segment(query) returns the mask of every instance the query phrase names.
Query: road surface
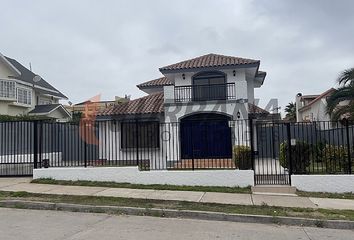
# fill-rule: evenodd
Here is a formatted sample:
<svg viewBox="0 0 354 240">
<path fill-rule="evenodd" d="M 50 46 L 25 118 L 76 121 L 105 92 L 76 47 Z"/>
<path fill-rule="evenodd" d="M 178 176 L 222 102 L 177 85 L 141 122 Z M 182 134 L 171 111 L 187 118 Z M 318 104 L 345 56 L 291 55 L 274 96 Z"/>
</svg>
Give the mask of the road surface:
<svg viewBox="0 0 354 240">
<path fill-rule="evenodd" d="M 171 219 L 152 217 L 126 216 L 119 216 L 102 214 L 82 213 L 36 210 L 28 210 L 0 208 L 0 239 L 3 240 L 75 240 L 100 240 L 123 239 L 128 240 L 132 239 L 149 240 L 170 240 L 181 239 L 185 240 L 208 239 L 226 239 L 277 240 L 294 239 L 298 240 L 302 239 L 321 240 L 329 239 L 354 240 L 354 230 L 339 230 L 315 228 L 309 228 L 256 224 L 213 221 L 190 220 L 182 219 Z"/>
</svg>

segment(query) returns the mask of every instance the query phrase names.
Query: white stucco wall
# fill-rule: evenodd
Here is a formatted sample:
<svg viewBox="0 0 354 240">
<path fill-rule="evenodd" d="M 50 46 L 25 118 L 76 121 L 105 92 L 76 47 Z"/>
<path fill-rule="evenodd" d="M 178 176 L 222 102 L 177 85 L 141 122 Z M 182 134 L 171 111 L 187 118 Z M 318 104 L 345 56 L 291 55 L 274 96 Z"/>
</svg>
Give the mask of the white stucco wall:
<svg viewBox="0 0 354 240">
<path fill-rule="evenodd" d="M 136 154 L 136 149 L 122 149 L 121 142 L 121 124 L 114 125 L 113 122 L 101 122 L 99 126 L 98 138 L 99 142 L 99 158 L 111 161 L 136 161 L 137 159 L 142 160 L 148 160 L 150 163 L 150 169 L 166 169 L 168 162 L 176 162 L 180 160 L 179 135 L 178 127 L 174 124 L 161 124 L 159 132 L 160 144 L 160 148 L 155 148 L 139 149 L 139 155 Z"/>
<path fill-rule="evenodd" d="M 313 121 L 330 121 L 330 117 L 326 112 L 326 107 L 327 105 L 326 100 L 327 99 L 323 98 L 322 99 L 314 103 L 307 109 L 303 111 L 299 111 L 300 115 L 300 121 L 304 121 L 308 120 Z"/>
<path fill-rule="evenodd" d="M 297 189 L 302 191 L 317 192 L 341 193 L 350 192 L 354 192 L 354 175 L 292 175 L 291 180 L 292 186 L 296 187 Z"/>
<path fill-rule="evenodd" d="M 174 104 L 174 86 L 164 86 L 165 103 L 169 103 L 165 107 L 165 118 L 167 122 L 171 122 L 178 121 L 182 117 L 191 113 L 198 112 L 221 112 L 233 116 L 236 120 L 236 115 L 239 110 L 241 114 L 241 118 L 247 118 L 248 108 L 247 104 L 236 103 L 236 100 L 224 102 L 216 101 L 195 102 L 179 103 Z M 218 70 L 226 74 L 226 83 L 235 83 L 235 89 L 236 99 L 248 99 L 250 103 L 254 101 L 254 86 L 252 80 L 246 81 L 246 70 L 242 68 L 240 69 L 235 69 L 236 73 L 234 77 L 233 69 L 220 69 Z M 197 71 L 193 72 L 170 74 L 166 74 L 166 76 L 173 80 L 176 86 L 188 86 L 192 85 L 192 77 L 199 72 Z M 182 74 L 186 75 L 184 80 Z"/>
<path fill-rule="evenodd" d="M 165 122 L 178 122 L 182 118 L 189 114 L 200 113 L 222 113 L 232 117 L 235 121 L 237 118 L 237 112 L 240 112 L 240 119 L 248 119 L 248 107 L 247 103 L 243 104 L 244 103 L 236 103 L 236 101 L 219 102 L 217 101 L 210 101 L 206 102 L 190 102 L 187 104 L 165 104 Z"/>
<path fill-rule="evenodd" d="M 121 182 L 139 184 L 165 184 L 178 185 L 201 186 L 220 186 L 235 187 L 233 186 L 245 187 L 254 185 L 254 176 L 252 170 L 212 170 L 190 171 L 139 171 L 137 167 L 101 167 L 99 168 L 58 168 L 38 169 L 34 169 L 33 176 L 34 179 L 45 178 L 50 178 L 58 180 L 71 180 L 106 181 Z"/>
</svg>

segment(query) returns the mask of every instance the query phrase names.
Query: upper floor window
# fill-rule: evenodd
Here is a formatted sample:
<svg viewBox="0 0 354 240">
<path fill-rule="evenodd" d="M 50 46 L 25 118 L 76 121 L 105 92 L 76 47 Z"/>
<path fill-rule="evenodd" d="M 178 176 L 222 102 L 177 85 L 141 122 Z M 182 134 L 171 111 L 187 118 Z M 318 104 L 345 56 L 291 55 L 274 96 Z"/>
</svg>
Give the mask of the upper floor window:
<svg viewBox="0 0 354 240">
<path fill-rule="evenodd" d="M 227 92 L 226 79 L 225 74 L 224 74 L 220 72 L 215 71 L 211 72 L 204 72 L 197 74 L 193 77 L 193 98 L 195 101 L 206 100 L 222 100 L 226 99 Z"/>
<path fill-rule="evenodd" d="M 38 105 L 48 105 L 52 104 L 52 101 L 49 99 L 43 98 L 39 98 L 38 103 Z"/>
<path fill-rule="evenodd" d="M 32 103 L 32 93 L 31 89 L 24 88 L 20 87 L 18 87 L 17 90 L 17 102 L 21 104 L 31 105 Z"/>
<path fill-rule="evenodd" d="M 2 98 L 6 98 L 15 99 L 16 97 L 16 93 L 15 91 L 16 87 L 16 83 L 12 81 L 10 81 L 0 80 L 0 97 Z"/>
</svg>

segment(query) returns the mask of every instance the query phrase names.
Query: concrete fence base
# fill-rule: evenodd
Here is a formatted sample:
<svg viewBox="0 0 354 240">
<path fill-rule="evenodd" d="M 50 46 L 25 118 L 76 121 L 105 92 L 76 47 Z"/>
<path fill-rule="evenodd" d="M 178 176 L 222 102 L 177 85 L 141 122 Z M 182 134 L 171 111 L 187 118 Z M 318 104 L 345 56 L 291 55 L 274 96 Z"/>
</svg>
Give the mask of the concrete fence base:
<svg viewBox="0 0 354 240">
<path fill-rule="evenodd" d="M 253 170 L 207 170 L 185 171 L 170 171 L 166 170 L 158 171 L 139 171 L 137 167 L 99 167 L 95 168 L 58 168 L 38 169 L 34 169 L 33 174 L 33 179 L 46 178 L 51 178 L 57 180 L 71 180 L 106 181 L 121 182 L 137 184 L 162 184 L 179 185 L 202 186 L 212 186 L 241 187 L 254 186 L 254 174 Z"/>
<path fill-rule="evenodd" d="M 354 193 L 354 175 L 292 175 L 291 178 L 292 186 L 296 187 L 297 189 L 302 191 L 317 192 L 341 193 L 350 192 Z"/>
</svg>

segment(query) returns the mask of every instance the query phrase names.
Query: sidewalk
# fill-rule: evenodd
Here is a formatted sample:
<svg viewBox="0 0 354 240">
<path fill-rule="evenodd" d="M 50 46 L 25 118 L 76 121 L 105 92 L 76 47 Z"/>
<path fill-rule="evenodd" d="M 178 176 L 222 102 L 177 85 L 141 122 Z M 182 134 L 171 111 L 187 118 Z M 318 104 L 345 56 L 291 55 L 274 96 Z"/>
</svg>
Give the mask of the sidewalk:
<svg viewBox="0 0 354 240">
<path fill-rule="evenodd" d="M 93 196 L 121 197 L 126 198 L 154 199 L 159 200 L 167 200 L 184 201 L 208 203 L 234 204 L 241 205 L 263 205 L 287 207 L 312 208 L 336 209 L 341 210 L 345 209 L 354 210 L 354 200 L 342 199 L 315 198 L 292 196 L 266 195 L 227 193 L 184 191 L 156 190 L 142 189 L 115 188 L 76 186 L 69 186 L 42 184 L 36 184 L 30 183 L 31 178 L 0 178 L 0 191 L 24 191 L 32 193 L 53 194 L 78 195 Z"/>
</svg>

